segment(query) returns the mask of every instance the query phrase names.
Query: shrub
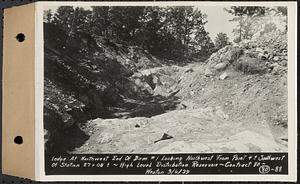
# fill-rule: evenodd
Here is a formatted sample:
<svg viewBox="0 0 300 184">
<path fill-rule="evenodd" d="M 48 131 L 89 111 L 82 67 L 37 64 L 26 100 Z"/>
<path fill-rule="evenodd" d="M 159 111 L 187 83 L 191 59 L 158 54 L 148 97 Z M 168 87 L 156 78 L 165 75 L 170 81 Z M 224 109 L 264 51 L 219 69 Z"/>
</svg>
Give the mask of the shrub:
<svg viewBox="0 0 300 184">
<path fill-rule="evenodd" d="M 256 58 L 246 57 L 248 56 L 244 56 L 242 57 L 236 61 L 235 65 L 235 69 L 241 71 L 245 73 L 251 74 L 255 74 L 260 73 L 258 74 L 266 73 L 267 71 L 267 69 L 265 65 Z"/>
</svg>

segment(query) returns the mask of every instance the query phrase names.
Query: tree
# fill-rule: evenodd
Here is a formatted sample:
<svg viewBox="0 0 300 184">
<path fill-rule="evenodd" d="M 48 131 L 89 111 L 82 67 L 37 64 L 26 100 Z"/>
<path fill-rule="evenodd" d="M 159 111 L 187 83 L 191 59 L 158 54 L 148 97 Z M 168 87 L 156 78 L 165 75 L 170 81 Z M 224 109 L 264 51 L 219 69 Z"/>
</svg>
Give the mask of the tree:
<svg viewBox="0 0 300 184">
<path fill-rule="evenodd" d="M 92 36 L 104 36 L 108 40 L 128 45 L 140 46 L 149 51 L 153 54 L 171 59 L 178 59 L 182 60 L 183 57 L 187 57 L 194 53 L 210 53 L 214 45 L 204 27 L 207 22 L 207 16 L 197 9 L 193 7 L 179 6 L 174 7 L 142 6 L 97 6 L 93 7 L 89 10 L 81 7 L 61 6 L 57 10 L 53 16 L 48 19 L 53 21 L 51 23 L 56 25 L 66 32 L 66 43 L 74 36 L 86 33 Z M 48 17 L 45 14 L 44 18 Z"/>
<path fill-rule="evenodd" d="M 237 21 L 239 22 L 238 27 L 233 29 L 233 33 L 239 37 L 239 38 L 235 40 L 238 40 L 251 39 L 254 34 L 258 31 L 261 25 L 259 23 L 258 25 L 259 19 L 259 17 L 250 17 L 244 16 L 246 17 L 241 16 L 243 17 L 236 17 L 231 20 L 232 21 Z"/>
<path fill-rule="evenodd" d="M 231 6 L 229 10 L 225 8 L 224 10 L 232 14 L 236 17 L 231 20 L 232 21 L 238 22 L 238 27 L 233 30 L 234 34 L 239 36 L 239 38 L 234 40 L 236 41 L 240 41 L 244 39 L 250 39 L 254 34 L 254 29 L 253 28 L 256 22 L 260 16 L 265 15 L 265 14 L 269 9 L 265 7 L 255 6 Z"/>
<path fill-rule="evenodd" d="M 161 19 L 163 15 L 163 13 L 159 7 L 153 7 L 147 6 L 149 7 L 144 7 L 143 12 L 144 10 L 143 14 L 140 19 L 139 22 L 141 26 L 139 28 L 136 32 L 135 38 L 139 45 L 148 50 L 151 52 L 156 53 L 160 51 L 161 49 L 161 29 L 163 25 L 163 23 Z"/>
<path fill-rule="evenodd" d="M 67 33 L 69 33 L 75 18 L 74 12 L 75 12 L 73 7 L 71 6 L 63 6 L 59 7 L 54 15 L 53 19 L 53 23 L 58 26 L 62 29 Z"/>
<path fill-rule="evenodd" d="M 287 16 L 288 12 L 287 11 L 287 7 L 280 6 L 275 9 L 276 13 L 282 15 L 280 16 L 284 17 L 285 29 L 286 32 L 288 27 L 287 24 Z"/>
<path fill-rule="evenodd" d="M 192 52 L 197 56 L 205 56 L 209 55 L 215 51 L 215 46 L 209 35 L 209 33 L 205 31 L 200 34 L 196 34 L 192 42 L 193 47 L 191 48 L 191 52 Z"/>
<path fill-rule="evenodd" d="M 280 6 L 276 8 L 277 12 L 284 16 L 287 16 L 287 7 Z"/>
<path fill-rule="evenodd" d="M 269 8 L 258 6 L 231 6 L 230 9 L 224 9 L 228 12 L 234 15 L 235 16 L 257 16 L 264 15 L 268 9 Z"/>
<path fill-rule="evenodd" d="M 195 50 L 196 46 L 202 43 L 196 42 L 201 40 L 200 38 L 206 34 L 204 26 L 207 22 L 206 15 L 201 13 L 201 11 L 192 7 L 183 7 L 176 6 L 178 7 L 168 7 L 161 10 L 165 12 L 163 17 L 163 21 L 162 32 L 166 35 L 173 35 L 174 39 L 169 39 L 169 41 L 173 40 L 172 44 L 174 49 L 176 49 L 176 53 L 182 56 L 186 56 L 186 57 L 190 55 L 190 51 Z"/>
<path fill-rule="evenodd" d="M 89 10 L 85 10 L 84 8 L 80 7 L 64 6 L 62 6 L 58 8 L 56 13 L 54 14 L 53 23 L 61 28 L 66 32 L 69 37 L 79 31 L 80 32 L 92 33 L 91 32 L 91 27 L 92 23 L 91 20 L 92 12 Z"/>
<path fill-rule="evenodd" d="M 109 7 L 107 6 L 93 6 L 92 8 L 91 23 L 92 25 L 91 30 L 95 35 L 108 37 L 108 27 L 109 27 L 111 22 L 109 20 Z"/>
<path fill-rule="evenodd" d="M 217 50 L 218 50 L 224 47 L 225 46 L 230 44 L 229 39 L 226 34 L 226 33 L 221 32 L 219 33 L 218 33 L 216 38 L 215 41 L 215 46 Z"/>
<path fill-rule="evenodd" d="M 109 27 L 109 28 L 112 32 L 113 37 L 115 37 L 118 39 L 129 43 L 129 42 L 133 41 L 132 37 L 133 39 L 135 37 L 136 33 L 140 26 L 140 21 L 142 14 L 143 16 L 143 11 L 144 7 L 138 7 L 132 6 L 134 7 L 127 6 L 123 7 L 119 7 L 115 6 L 117 7 L 110 7 L 108 14 L 109 18 L 109 20 L 111 23 Z"/>
<path fill-rule="evenodd" d="M 81 32 L 88 33 L 92 34 L 92 28 L 91 30 L 92 24 L 91 19 L 92 15 L 92 12 L 89 10 L 85 10 L 84 8 L 80 7 L 76 7 L 74 11 L 74 19 L 72 20 L 71 33 Z"/>
<path fill-rule="evenodd" d="M 52 9 L 47 9 L 49 10 L 45 10 L 43 16 L 43 21 L 46 23 L 51 23 L 53 14 L 51 10 Z"/>
</svg>

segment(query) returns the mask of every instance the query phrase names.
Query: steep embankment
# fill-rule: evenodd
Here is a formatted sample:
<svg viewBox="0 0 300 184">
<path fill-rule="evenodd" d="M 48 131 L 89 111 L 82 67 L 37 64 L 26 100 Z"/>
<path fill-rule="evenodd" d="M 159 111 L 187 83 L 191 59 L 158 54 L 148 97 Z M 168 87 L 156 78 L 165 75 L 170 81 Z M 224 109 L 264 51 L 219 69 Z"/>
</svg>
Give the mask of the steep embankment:
<svg viewBox="0 0 300 184">
<path fill-rule="evenodd" d="M 130 77 L 136 71 L 149 68 L 162 66 L 161 61 L 151 55 L 146 51 L 134 46 L 126 46 L 112 42 L 101 37 L 95 37 L 85 33 L 79 32 L 67 34 L 56 26 L 52 24 L 45 24 L 45 31 L 44 35 L 45 43 L 44 47 L 45 53 L 44 108 L 44 119 L 45 139 L 46 149 L 51 152 L 62 151 L 73 148 L 84 143 L 88 137 L 78 126 L 98 117 L 105 118 L 131 117 L 142 116 L 151 116 L 164 113 L 164 111 L 159 102 L 164 101 L 164 97 L 157 96 L 155 97 L 146 90 L 139 87 Z"/>
</svg>

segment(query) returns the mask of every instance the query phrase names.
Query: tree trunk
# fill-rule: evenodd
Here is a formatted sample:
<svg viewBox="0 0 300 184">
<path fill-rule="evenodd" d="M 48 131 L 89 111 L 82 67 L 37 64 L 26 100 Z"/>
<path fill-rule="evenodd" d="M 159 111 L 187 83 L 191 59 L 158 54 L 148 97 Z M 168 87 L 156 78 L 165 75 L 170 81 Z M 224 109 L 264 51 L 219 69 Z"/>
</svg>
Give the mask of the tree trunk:
<svg viewBox="0 0 300 184">
<path fill-rule="evenodd" d="M 240 27 L 239 32 L 240 36 L 239 34 L 240 40 L 241 42 L 242 40 L 242 16 L 240 16 L 240 23 L 239 21 Z"/>
</svg>

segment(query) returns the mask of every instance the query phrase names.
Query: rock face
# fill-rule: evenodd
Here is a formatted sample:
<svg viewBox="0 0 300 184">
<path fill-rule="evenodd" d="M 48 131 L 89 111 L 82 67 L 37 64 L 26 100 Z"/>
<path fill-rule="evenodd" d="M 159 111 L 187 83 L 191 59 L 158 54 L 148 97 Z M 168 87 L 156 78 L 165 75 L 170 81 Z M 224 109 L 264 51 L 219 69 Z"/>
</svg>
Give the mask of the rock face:
<svg viewBox="0 0 300 184">
<path fill-rule="evenodd" d="M 276 150 L 280 150 L 284 148 L 277 144 L 273 138 L 269 136 L 269 139 L 262 135 L 252 131 L 248 130 L 241 132 L 229 137 L 225 142 L 223 139 L 221 139 L 215 142 L 207 143 L 190 143 L 183 141 L 178 141 L 170 143 L 169 145 L 153 153 L 187 153 L 185 152 L 192 153 L 205 153 L 212 152 L 217 153 L 232 152 L 236 153 L 255 152 L 260 152 L 263 150 L 267 150 L 271 152 L 276 152 Z"/>
<path fill-rule="evenodd" d="M 236 46 L 232 46 L 228 45 L 229 46 L 226 46 L 215 53 L 211 55 L 211 56 L 207 61 L 207 67 L 211 67 L 210 68 L 218 66 L 222 66 L 221 69 L 224 69 L 225 65 L 227 65 L 231 63 L 237 59 L 241 56 L 243 52 L 240 48 Z M 217 65 L 221 63 L 224 63 L 220 65 Z"/>
<path fill-rule="evenodd" d="M 91 153 L 200 153 L 215 152 L 219 153 L 230 152 L 258 152 L 262 151 L 271 152 L 275 152 L 287 150 L 286 146 L 277 143 L 274 139 L 267 125 L 263 124 L 256 125 L 252 130 L 246 126 L 235 126 L 236 124 L 227 120 L 224 110 L 219 107 L 215 107 L 216 111 L 210 108 L 203 109 L 177 110 L 149 118 L 142 117 L 123 120 L 119 119 L 97 119 L 90 123 L 94 129 L 100 129 L 103 131 L 94 133 L 87 142 L 88 144 L 74 150 L 73 153 L 82 153 L 86 154 Z M 87 145 L 92 145 L 99 140 L 107 140 L 107 134 L 110 140 L 100 146 L 91 147 Z M 139 125 L 137 129 L 137 124 Z"/>
</svg>

